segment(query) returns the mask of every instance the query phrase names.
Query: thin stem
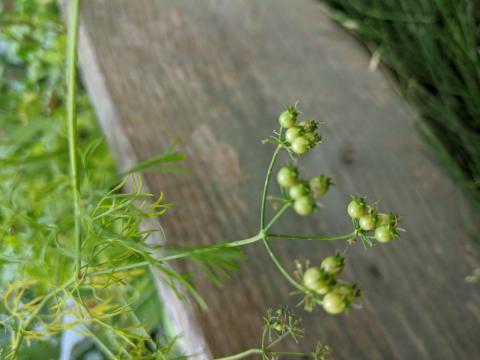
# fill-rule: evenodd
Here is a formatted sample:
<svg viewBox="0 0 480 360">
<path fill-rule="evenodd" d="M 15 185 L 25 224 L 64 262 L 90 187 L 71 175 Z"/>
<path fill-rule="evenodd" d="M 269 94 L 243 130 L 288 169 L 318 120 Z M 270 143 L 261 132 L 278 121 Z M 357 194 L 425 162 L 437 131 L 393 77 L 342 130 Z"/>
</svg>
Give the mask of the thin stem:
<svg viewBox="0 0 480 360">
<path fill-rule="evenodd" d="M 270 343 L 267 348 L 270 349 L 272 348 L 283 340 L 288 336 L 291 334 L 288 331 L 280 336 L 275 340 Z"/>
<path fill-rule="evenodd" d="M 201 253 L 214 251 L 220 248 L 238 247 L 253 243 L 258 241 L 262 239 L 264 235 L 262 232 L 252 237 L 240 240 L 230 242 L 226 242 L 218 244 L 214 244 L 210 246 L 204 248 L 188 250 L 183 252 L 178 253 L 157 258 L 156 261 L 159 262 L 169 261 L 188 257 L 192 255 Z M 86 273 L 85 277 L 97 276 L 111 274 L 119 272 L 131 270 L 151 265 L 155 265 L 155 262 L 147 261 L 139 262 L 122 266 L 115 268 L 111 268 L 103 270 Z"/>
<path fill-rule="evenodd" d="M 273 253 L 273 252 L 268 242 L 267 237 L 265 237 L 262 239 L 268 254 L 279 270 L 282 274 L 293 286 L 302 291 L 305 291 L 304 287 L 298 283 L 295 279 L 292 278 L 288 272 L 279 261 Z"/>
<path fill-rule="evenodd" d="M 335 236 L 304 236 L 284 234 L 280 234 L 268 233 L 268 237 L 271 238 L 286 239 L 295 240 L 318 241 L 334 241 L 351 239 L 351 238 L 355 237 L 356 233 L 352 232 L 347 234 Z"/>
<path fill-rule="evenodd" d="M 267 225 L 264 229 L 264 232 L 267 232 L 274 224 L 284 213 L 291 205 L 291 203 L 287 203 L 282 206 L 282 207 L 274 216 Z"/>
<path fill-rule="evenodd" d="M 252 237 L 235 241 L 211 245 L 211 246 L 204 248 L 188 250 L 180 253 L 164 256 L 156 259 L 156 261 L 161 262 L 185 258 L 195 254 L 214 251 L 222 247 L 238 247 L 254 243 L 263 240 L 264 235 L 269 238 L 315 241 L 335 241 L 349 239 L 356 235 L 354 232 L 348 234 L 330 237 L 316 237 L 265 233 L 260 233 Z M 155 263 L 150 261 L 144 261 L 113 268 L 86 273 L 85 277 L 97 276 L 111 274 L 119 272 L 131 270 L 151 265 L 155 265 Z M 281 215 L 288 209 L 290 205 L 286 204 L 275 215 L 265 229 L 268 230 Z"/>
<path fill-rule="evenodd" d="M 69 7 L 67 51 L 66 57 L 67 65 L 66 71 L 67 87 L 66 109 L 67 115 L 68 137 L 70 170 L 70 177 L 73 194 L 74 216 L 74 233 L 76 253 L 76 276 L 80 279 L 81 259 L 81 252 L 82 244 L 80 222 L 81 222 L 80 213 L 80 202 L 79 179 L 78 168 L 77 145 L 77 129 L 76 106 L 76 85 L 77 71 L 76 73 L 77 57 L 78 23 L 79 23 L 79 0 L 69 0 Z"/>
<path fill-rule="evenodd" d="M 282 355 L 285 356 L 296 356 L 301 357 L 312 356 L 312 353 L 296 352 L 269 352 L 269 354 L 276 356 Z"/>
<path fill-rule="evenodd" d="M 18 336 L 16 337 L 12 346 L 14 353 L 12 358 L 17 358 L 24 336 L 24 332 L 28 330 L 31 325 L 33 321 L 37 316 L 50 299 L 58 293 L 71 286 L 75 281 L 75 279 L 71 279 L 63 285 L 53 290 L 46 294 L 35 310 L 27 320 L 24 325 L 22 325 L 18 331 Z"/>
<path fill-rule="evenodd" d="M 68 33 L 66 60 L 67 64 L 66 70 L 67 88 L 67 94 L 66 105 L 68 136 L 71 188 L 72 186 L 74 213 L 74 233 L 76 253 L 76 277 L 80 278 L 81 258 L 80 199 L 77 150 L 76 101 L 76 79 L 77 75 L 76 70 L 77 59 L 76 54 L 78 35 L 79 11 L 79 0 L 70 0 L 69 4 Z M 51 297 L 58 293 L 67 286 L 70 286 L 73 280 L 70 280 L 67 284 L 54 290 L 45 296 L 34 312 L 20 330 L 19 336 L 15 341 L 15 349 L 14 356 L 17 356 L 20 347 L 23 340 L 24 333 Z"/>
<path fill-rule="evenodd" d="M 233 360 L 242 359 L 255 354 L 268 354 L 276 356 L 280 355 L 287 356 L 306 356 L 311 355 L 311 353 L 297 352 L 288 352 L 276 351 L 276 352 L 263 349 L 252 348 L 242 352 L 230 356 L 214 359 L 217 360 Z M 275 344 L 279 342 L 275 341 L 266 348 L 270 348 Z"/>
<path fill-rule="evenodd" d="M 196 254 L 207 252 L 214 251 L 220 248 L 229 248 L 238 247 L 253 243 L 258 241 L 262 239 L 264 235 L 262 232 L 258 234 L 249 238 L 229 242 L 223 242 L 216 244 L 211 245 L 204 248 L 200 248 L 189 250 L 183 252 L 162 257 L 157 259 L 159 261 L 168 261 L 187 257 L 191 255 Z"/>
<path fill-rule="evenodd" d="M 267 327 L 264 326 L 264 328 L 262 334 L 261 347 L 262 353 L 265 353 L 265 339 L 267 332 Z"/>
<path fill-rule="evenodd" d="M 111 351 L 102 341 L 102 340 L 97 337 L 94 332 L 87 328 L 86 326 L 86 330 L 89 334 L 94 340 L 95 342 L 109 359 L 114 360 L 118 358 L 111 352 Z"/>
<path fill-rule="evenodd" d="M 104 275 L 108 275 L 120 272 L 136 269 L 149 266 L 149 265 L 153 265 L 155 264 L 149 261 L 143 261 L 141 262 L 133 263 L 128 265 L 116 267 L 117 268 L 111 268 L 103 270 L 95 271 L 86 273 L 83 278 L 85 278 Z"/>
<path fill-rule="evenodd" d="M 263 354 L 263 353 L 262 349 L 259 349 L 253 348 L 240 353 L 238 353 L 230 356 L 214 359 L 217 360 L 235 360 L 244 358 L 251 355 L 258 354 Z"/>
<path fill-rule="evenodd" d="M 273 155 L 267 171 L 267 174 L 265 180 L 263 192 L 262 197 L 261 209 L 260 218 L 260 230 L 264 230 L 266 201 L 268 192 L 269 182 L 273 168 L 274 165 L 279 152 L 283 146 L 279 145 L 278 145 Z"/>
<path fill-rule="evenodd" d="M 279 153 L 282 147 L 279 144 L 274 152 L 266 174 L 263 193 L 262 196 L 262 202 L 260 218 L 260 233 L 264 234 L 262 240 L 266 249 L 268 254 L 279 270 L 282 274 L 292 285 L 298 289 L 304 291 L 303 287 L 296 281 L 291 277 L 287 270 L 286 270 L 275 256 L 268 242 L 266 232 L 280 217 L 288 208 L 290 205 L 289 203 L 285 204 L 275 215 L 266 227 L 264 227 L 265 219 L 265 209 L 267 196 L 268 192 L 268 188 L 274 164 Z"/>
<path fill-rule="evenodd" d="M 214 359 L 216 360 L 233 360 L 242 359 L 255 354 L 264 354 L 264 350 L 260 349 L 253 348 L 240 353 L 238 353 L 230 356 L 219 358 Z M 296 356 L 300 357 L 300 356 L 304 357 L 305 356 L 312 355 L 311 353 L 297 352 L 267 352 L 268 354 L 276 356 L 282 355 L 285 356 Z"/>
</svg>

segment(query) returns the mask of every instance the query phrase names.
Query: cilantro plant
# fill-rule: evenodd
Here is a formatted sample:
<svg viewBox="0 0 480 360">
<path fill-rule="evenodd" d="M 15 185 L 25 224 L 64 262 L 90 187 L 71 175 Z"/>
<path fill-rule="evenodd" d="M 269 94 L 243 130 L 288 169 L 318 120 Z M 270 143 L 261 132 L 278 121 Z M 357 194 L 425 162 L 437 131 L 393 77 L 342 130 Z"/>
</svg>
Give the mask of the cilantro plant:
<svg viewBox="0 0 480 360">
<path fill-rule="evenodd" d="M 5 65 L 1 70 L 7 75 L 0 85 L 8 98 L 2 105 L 1 125 L 4 133 L 0 146 L 2 168 L 0 203 L 1 236 L 0 251 L 2 292 L 0 297 L 1 355 L 2 360 L 24 358 L 33 346 L 58 340 L 62 333 L 72 329 L 93 340 L 106 357 L 114 359 L 163 359 L 177 356 L 173 339 L 153 335 L 155 325 L 148 316 L 141 317 L 138 304 L 144 301 L 145 284 L 153 284 L 148 269 L 155 268 L 162 272 L 169 285 L 180 295 L 178 286 L 185 287 L 200 305 L 207 306 L 189 277 L 176 271 L 169 263 L 178 259 L 192 260 L 215 281 L 221 281 L 222 274 L 237 267 L 239 248 L 258 242 L 262 243 L 273 263 L 292 287 L 307 311 L 319 306 L 332 315 L 346 312 L 361 294 L 358 286 L 339 280 L 346 258 L 340 253 L 326 257 L 320 264 L 298 264 L 293 274 L 277 259 L 272 247 L 273 241 L 288 240 L 321 241 L 346 241 L 352 245 L 359 238 L 365 246 L 389 242 L 397 237 L 398 219 L 394 214 L 378 213 L 375 205 L 367 205 L 365 199 L 355 195 L 345 211 L 352 219 L 352 229 L 343 235 L 327 236 L 274 233 L 273 228 L 290 209 L 302 216 L 314 215 L 319 209 L 318 199 L 327 193 L 333 182 L 327 175 L 321 175 L 308 179 L 302 178 L 298 166 L 301 156 L 317 147 L 321 142 L 318 120 L 299 121 L 297 108 L 290 106 L 279 115 L 279 128 L 264 143 L 275 147 L 267 169 L 261 201 L 258 233 L 244 239 L 194 247 L 152 246 L 147 240 L 156 229 L 142 229 L 139 224 L 163 216 L 170 207 L 161 194 L 156 197 L 143 191 L 139 173 L 149 167 L 180 161 L 184 157 L 173 146 L 160 155 L 136 166 L 125 174 L 116 175 L 102 138 L 94 138 L 98 131 L 84 94 L 78 95 L 76 53 L 78 33 L 79 0 L 70 0 L 68 39 L 63 34 L 63 28 L 50 12 L 36 12 L 36 1 L 17 0 L 18 15 L 2 14 L 2 54 Z M 261 347 L 223 358 L 238 359 L 257 354 L 267 359 L 283 356 L 325 359 L 329 349 L 320 345 L 313 352 L 281 352 L 275 346 L 288 337 L 295 339 L 303 334 L 298 320 L 288 308 L 267 312 Z M 290 155 L 291 163 L 275 168 L 278 157 L 283 151 Z M 60 69 L 64 58 L 58 54 L 66 44 L 66 75 Z M 275 172 L 279 191 L 274 196 L 270 190 Z M 268 201 L 274 201 L 277 210 L 267 216 Z M 127 181 L 132 191 L 125 192 Z"/>
</svg>

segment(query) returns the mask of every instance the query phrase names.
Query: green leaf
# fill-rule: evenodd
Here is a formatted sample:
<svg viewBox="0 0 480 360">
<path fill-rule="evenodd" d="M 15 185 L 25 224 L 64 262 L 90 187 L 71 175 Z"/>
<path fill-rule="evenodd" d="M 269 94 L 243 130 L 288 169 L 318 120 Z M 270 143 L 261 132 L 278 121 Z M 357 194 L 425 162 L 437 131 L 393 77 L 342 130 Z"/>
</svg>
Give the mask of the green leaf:
<svg viewBox="0 0 480 360">
<path fill-rule="evenodd" d="M 182 153 L 176 150 L 178 143 L 176 140 L 172 145 L 166 149 L 164 153 L 153 157 L 142 162 L 136 165 L 122 175 L 126 175 L 137 172 L 148 172 L 161 171 L 181 173 L 185 173 L 187 171 L 183 168 L 169 165 L 168 167 L 163 164 L 170 163 L 179 162 L 185 160 L 186 156 Z"/>
</svg>

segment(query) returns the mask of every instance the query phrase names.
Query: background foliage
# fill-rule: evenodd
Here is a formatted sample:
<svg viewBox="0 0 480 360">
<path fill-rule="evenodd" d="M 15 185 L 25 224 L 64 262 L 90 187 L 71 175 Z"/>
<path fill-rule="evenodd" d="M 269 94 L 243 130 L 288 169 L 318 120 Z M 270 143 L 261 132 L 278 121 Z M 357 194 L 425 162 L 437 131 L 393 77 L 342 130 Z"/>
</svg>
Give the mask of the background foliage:
<svg viewBox="0 0 480 360">
<path fill-rule="evenodd" d="M 64 58 L 66 42 L 65 30 L 54 0 L 15 0 L 1 2 L 0 21 L 0 136 L 0 278 L 1 295 L 0 310 L 1 315 L 0 330 L 1 359 L 6 357 L 9 337 L 35 308 L 38 299 L 52 288 L 65 282 L 71 274 L 73 257 L 72 234 L 72 212 L 71 191 L 68 176 L 68 145 L 65 124 L 65 91 Z M 116 216 L 132 213 L 139 219 L 145 216 L 152 216 L 164 209 L 163 205 L 138 209 L 133 204 L 150 196 L 142 193 L 139 185 L 134 195 L 122 197 L 112 185 L 119 181 L 85 91 L 80 90 L 78 97 L 78 120 L 82 201 L 85 205 L 85 222 L 89 229 L 85 237 L 90 238 L 89 261 L 101 265 L 106 254 L 120 264 L 142 251 L 142 239 L 145 235 L 138 232 L 135 222 L 127 224 L 117 220 Z M 140 270 L 118 295 L 120 301 L 104 308 L 97 307 L 99 318 L 105 315 L 105 323 L 114 329 L 115 321 L 106 317 L 109 312 L 135 317 L 131 322 L 142 322 L 145 331 L 161 336 L 167 331 L 158 327 L 162 322 L 162 312 L 149 273 Z M 25 346 L 19 356 L 23 359 L 37 359 L 40 352 L 43 359 L 58 358 L 60 333 L 53 328 L 56 319 L 54 314 L 43 314 L 44 329 L 32 329 L 30 346 Z M 88 342 L 75 351 L 79 359 L 92 352 L 92 344 Z M 48 342 L 35 342 L 36 331 L 52 336 Z M 103 341 L 112 343 L 114 337 L 103 331 Z M 122 234 L 124 241 L 114 242 L 111 237 L 117 233 Z M 103 289 L 98 289 L 94 297 L 101 303 Z M 120 307 L 119 302 L 128 297 L 134 301 Z M 78 289 L 87 299 L 89 290 Z M 28 285 L 22 284 L 21 279 L 30 279 Z M 104 243 L 102 249 L 94 249 L 100 243 Z M 124 250 L 128 242 L 129 251 Z"/>
<path fill-rule="evenodd" d="M 381 59 L 391 72 L 398 84 L 398 88 L 417 109 L 421 119 L 419 125 L 422 133 L 435 149 L 438 156 L 468 193 L 476 205 L 480 207 L 480 61 L 479 57 L 480 35 L 480 2 L 473 0 L 333 0 L 324 0 L 330 7 L 333 18 L 338 21 L 364 41 L 371 50 L 375 59 Z"/>
</svg>

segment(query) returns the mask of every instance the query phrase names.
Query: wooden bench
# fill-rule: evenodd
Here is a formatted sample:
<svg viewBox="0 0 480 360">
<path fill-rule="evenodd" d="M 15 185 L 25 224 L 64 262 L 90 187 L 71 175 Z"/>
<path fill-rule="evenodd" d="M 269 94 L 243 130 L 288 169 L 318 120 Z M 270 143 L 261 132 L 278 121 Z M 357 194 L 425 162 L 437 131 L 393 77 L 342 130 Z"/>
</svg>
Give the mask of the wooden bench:
<svg viewBox="0 0 480 360">
<path fill-rule="evenodd" d="M 351 194 L 365 194 L 370 201 L 380 200 L 379 208 L 400 213 L 407 232 L 400 241 L 366 250 L 360 243 L 350 249 L 345 277 L 359 284 L 364 291 L 362 308 L 341 316 L 328 316 L 319 309 L 312 314 L 296 311 L 303 317 L 307 335 L 296 348 L 311 349 L 318 339 L 334 348 L 335 359 L 480 359 L 480 295 L 478 286 L 464 281 L 477 265 L 469 248 L 470 221 L 479 223 L 466 200 L 438 164 L 415 130 L 415 115 L 395 92 L 381 71 L 369 71 L 369 56 L 351 36 L 331 22 L 320 4 L 306 0 L 221 1 L 167 0 L 83 0 L 79 53 L 84 79 L 120 169 L 127 168 L 164 150 L 179 135 L 182 149 L 188 154 L 189 175 L 147 174 L 144 182 L 153 193 L 164 192 L 175 208 L 161 219 L 168 243 L 192 245 L 246 237 L 257 233 L 262 181 L 273 147 L 260 144 L 277 125 L 277 115 L 287 105 L 299 101 L 299 107 L 306 116 L 322 119 L 324 141 L 319 150 L 307 155 L 301 164 L 309 174 L 331 174 L 337 186 L 324 198 L 325 209 L 307 220 L 290 212 L 277 230 L 307 234 L 341 234 L 352 229 L 345 208 Z M 187 353 L 203 353 L 199 358 L 226 355 L 258 346 L 265 308 L 286 305 L 294 307 L 299 299 L 288 294 L 292 290 L 269 259 L 260 243 L 246 248 L 246 257 L 239 272 L 221 289 L 199 275 L 197 285 L 211 308 L 207 311 L 178 302 L 162 285 L 158 285 L 175 327 L 182 335 L 182 346 Z M 295 258 L 317 262 L 346 244 L 276 241 L 273 246 L 282 262 L 293 271 Z M 179 263 L 180 270 L 192 269 L 187 263 Z"/>
</svg>

